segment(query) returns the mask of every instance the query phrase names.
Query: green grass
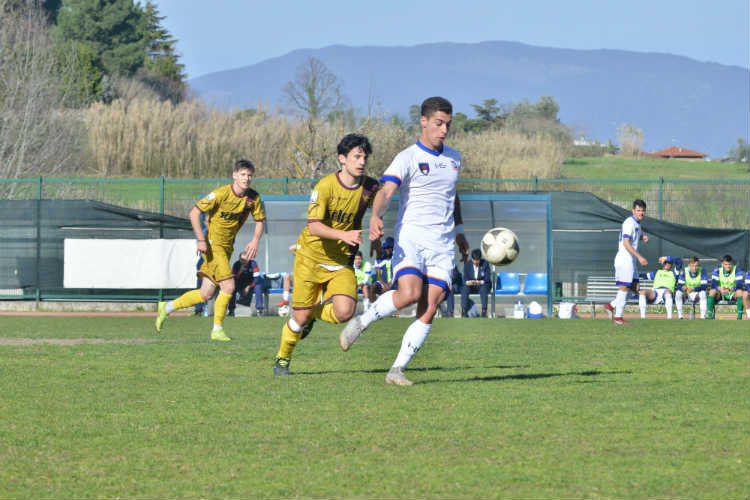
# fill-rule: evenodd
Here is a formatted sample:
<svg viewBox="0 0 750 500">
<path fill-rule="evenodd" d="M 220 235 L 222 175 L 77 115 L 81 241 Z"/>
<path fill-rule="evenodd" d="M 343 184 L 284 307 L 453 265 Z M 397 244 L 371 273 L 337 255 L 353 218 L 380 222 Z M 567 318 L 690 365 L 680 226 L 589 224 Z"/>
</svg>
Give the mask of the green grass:
<svg viewBox="0 0 750 500">
<path fill-rule="evenodd" d="M 397 351 L 409 319 L 387 319 L 371 327 L 349 353 L 341 353 L 336 342 L 338 327 L 321 324 L 297 347 L 290 377 L 273 377 L 271 367 L 280 334 L 280 318 L 229 318 L 226 325 L 232 343 L 208 342 L 209 320 L 180 316 L 169 320 L 156 343 L 1 346 L 0 498 L 747 498 L 750 494 L 750 402 L 747 395 L 750 377 L 748 321 L 635 321 L 632 327 L 618 328 L 603 320 L 437 320 L 429 340 L 407 370 L 416 385 L 409 388 L 386 386 L 383 378 Z M 17 338 L 56 338 L 153 339 L 151 318 L 5 318 L 1 336 Z"/>
<path fill-rule="evenodd" d="M 646 158 L 636 160 L 616 157 L 571 158 L 565 161 L 562 167 L 563 178 L 578 179 L 603 180 L 622 179 L 634 179 L 638 180 L 663 178 L 677 180 L 749 180 L 748 165 L 739 163 L 701 162 L 696 162 L 676 160 L 666 160 Z"/>
</svg>

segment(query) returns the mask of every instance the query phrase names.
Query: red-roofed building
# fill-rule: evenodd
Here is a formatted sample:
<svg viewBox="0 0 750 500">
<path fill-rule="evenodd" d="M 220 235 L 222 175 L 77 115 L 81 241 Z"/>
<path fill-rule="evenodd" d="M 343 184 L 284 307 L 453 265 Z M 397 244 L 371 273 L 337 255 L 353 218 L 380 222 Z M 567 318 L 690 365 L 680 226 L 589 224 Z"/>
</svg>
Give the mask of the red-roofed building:
<svg viewBox="0 0 750 500">
<path fill-rule="evenodd" d="M 701 153 L 677 146 L 673 146 L 653 153 L 645 153 L 646 156 L 652 158 L 674 159 L 691 160 L 699 161 L 704 160 L 709 156 L 707 154 Z"/>
</svg>

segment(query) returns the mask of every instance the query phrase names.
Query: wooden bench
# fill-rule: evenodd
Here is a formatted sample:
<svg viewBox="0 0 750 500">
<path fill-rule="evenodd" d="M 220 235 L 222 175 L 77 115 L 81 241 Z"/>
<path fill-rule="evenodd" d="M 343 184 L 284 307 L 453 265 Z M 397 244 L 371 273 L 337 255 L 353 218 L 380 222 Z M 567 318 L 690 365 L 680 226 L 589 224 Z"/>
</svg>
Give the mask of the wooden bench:
<svg viewBox="0 0 750 500">
<path fill-rule="evenodd" d="M 615 297 L 619 289 L 614 276 L 588 276 L 586 283 L 586 294 L 581 301 L 589 304 L 591 309 L 591 318 L 596 319 L 596 304 L 605 304 L 611 302 Z M 638 304 L 638 297 L 630 290 L 626 304 Z M 654 281 L 641 279 L 639 282 L 642 289 L 647 289 L 652 287 Z"/>
</svg>

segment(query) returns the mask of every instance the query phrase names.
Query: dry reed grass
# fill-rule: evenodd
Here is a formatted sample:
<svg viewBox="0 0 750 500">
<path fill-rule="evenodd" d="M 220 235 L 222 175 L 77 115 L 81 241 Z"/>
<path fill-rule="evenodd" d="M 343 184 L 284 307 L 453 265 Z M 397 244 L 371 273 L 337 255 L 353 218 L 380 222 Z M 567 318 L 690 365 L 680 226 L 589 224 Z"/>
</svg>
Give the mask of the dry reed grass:
<svg viewBox="0 0 750 500">
<path fill-rule="evenodd" d="M 118 176 L 192 178 L 226 177 L 236 159 L 245 157 L 255 163 L 258 178 L 276 178 L 286 176 L 297 178 L 315 178 L 334 171 L 337 167 L 335 146 L 344 134 L 350 132 L 342 122 L 320 122 L 313 125 L 314 138 L 308 123 L 271 114 L 261 109 L 253 113 L 220 111 L 198 101 L 185 102 L 176 105 L 151 99 L 135 98 L 131 100 L 117 100 L 109 104 L 95 103 L 85 112 L 89 152 L 100 176 Z M 448 143 L 463 153 L 465 166 L 462 175 L 466 177 L 501 178 L 558 177 L 565 154 L 565 147 L 544 135 L 532 136 L 501 130 L 470 134 L 456 134 Z M 416 138 L 413 130 L 381 120 L 366 120 L 354 131 L 367 134 L 375 148 L 367 170 L 374 176 L 378 176 L 400 150 L 413 143 Z"/>
</svg>

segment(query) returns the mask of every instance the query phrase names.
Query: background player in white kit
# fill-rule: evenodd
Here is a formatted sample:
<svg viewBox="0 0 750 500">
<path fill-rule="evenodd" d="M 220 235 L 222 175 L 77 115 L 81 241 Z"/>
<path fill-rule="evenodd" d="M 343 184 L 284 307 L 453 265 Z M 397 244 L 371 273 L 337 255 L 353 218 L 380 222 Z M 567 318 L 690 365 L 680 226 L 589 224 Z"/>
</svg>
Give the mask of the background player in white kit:
<svg viewBox="0 0 750 500">
<path fill-rule="evenodd" d="M 647 266 L 648 262 L 637 250 L 639 241 L 648 242 L 648 236 L 642 233 L 641 223 L 646 211 L 646 204 L 642 199 L 637 199 L 633 202 L 632 211 L 632 216 L 627 218 L 623 223 L 619 237 L 619 247 L 614 262 L 616 283 L 619 288 L 615 299 L 605 306 L 609 314 L 613 314 L 613 320 L 615 324 L 620 325 L 632 324 L 628 321 L 623 319 L 623 315 L 628 293 L 631 289 L 637 293 L 639 284 L 637 267 L 635 263 L 636 258 L 642 266 Z"/>
<path fill-rule="evenodd" d="M 460 153 L 443 144 L 451 124 L 452 104 L 442 97 L 430 97 L 421 104 L 421 135 L 418 142 L 398 154 L 381 178 L 382 187 L 374 201 L 370 226 L 370 241 L 378 240 L 384 235 L 382 218 L 394 194 L 399 191 L 399 209 L 395 232 L 395 243 L 392 266 L 397 289 L 386 292 L 375 301 L 369 310 L 349 321 L 339 337 L 340 346 L 346 352 L 369 325 L 413 303 L 418 303 L 416 317 L 404 334 L 400 351 L 386 377 L 386 383 L 398 385 L 413 385 L 404 375 L 403 370 L 425 342 L 432 326 L 432 320 L 440 303 L 451 286 L 451 272 L 455 264 L 454 238 L 465 261 L 469 247 L 461 226 L 460 203 L 455 189 L 461 165 Z"/>
</svg>

